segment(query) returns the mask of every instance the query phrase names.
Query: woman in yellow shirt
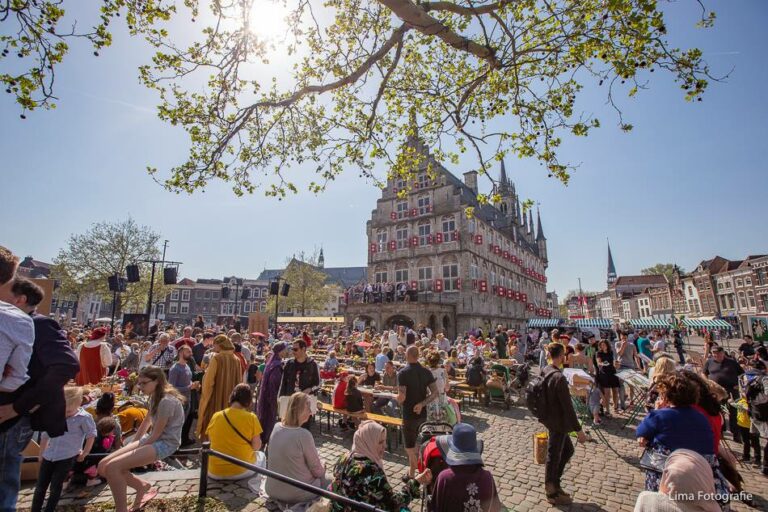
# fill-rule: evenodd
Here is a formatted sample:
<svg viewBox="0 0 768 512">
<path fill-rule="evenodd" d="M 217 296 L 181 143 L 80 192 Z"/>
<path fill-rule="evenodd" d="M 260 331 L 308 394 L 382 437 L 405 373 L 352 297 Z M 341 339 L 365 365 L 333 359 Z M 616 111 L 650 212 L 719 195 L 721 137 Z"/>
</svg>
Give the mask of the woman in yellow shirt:
<svg viewBox="0 0 768 512">
<path fill-rule="evenodd" d="M 260 436 L 262 428 L 256 415 L 250 411 L 252 400 L 252 392 L 248 384 L 239 384 L 234 389 L 230 397 L 230 406 L 224 410 L 216 412 L 210 420 L 206 432 L 211 444 L 211 449 L 231 456 L 251 464 L 255 464 L 257 460 L 257 453 L 261 446 Z M 254 472 L 235 465 L 216 457 L 209 457 L 208 476 L 213 479 L 220 480 L 237 480 L 253 476 Z"/>
</svg>

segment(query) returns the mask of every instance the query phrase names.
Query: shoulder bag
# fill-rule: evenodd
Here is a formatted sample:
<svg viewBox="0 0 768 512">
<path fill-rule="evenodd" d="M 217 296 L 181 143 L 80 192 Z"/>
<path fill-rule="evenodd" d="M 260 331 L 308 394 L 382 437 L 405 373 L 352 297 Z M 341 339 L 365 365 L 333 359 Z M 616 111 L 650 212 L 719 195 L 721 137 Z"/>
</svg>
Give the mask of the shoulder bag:
<svg viewBox="0 0 768 512">
<path fill-rule="evenodd" d="M 229 425 L 240 438 L 248 444 L 251 445 L 251 441 L 246 438 L 233 424 L 229 419 L 225 411 L 222 410 L 222 412 L 223 416 Z"/>
</svg>

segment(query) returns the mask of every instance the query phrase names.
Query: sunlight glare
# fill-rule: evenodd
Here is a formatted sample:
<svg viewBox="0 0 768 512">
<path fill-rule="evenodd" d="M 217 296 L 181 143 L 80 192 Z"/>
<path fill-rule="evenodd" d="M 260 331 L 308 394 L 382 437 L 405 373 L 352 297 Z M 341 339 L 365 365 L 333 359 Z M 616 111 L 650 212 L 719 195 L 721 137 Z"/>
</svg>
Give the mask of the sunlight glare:
<svg viewBox="0 0 768 512">
<path fill-rule="evenodd" d="M 250 32 L 255 35 L 260 39 L 266 41 L 273 41 L 282 39 L 286 34 L 287 26 L 286 17 L 290 14 L 290 10 L 282 0 L 254 0 L 251 9 L 248 21 Z"/>
</svg>

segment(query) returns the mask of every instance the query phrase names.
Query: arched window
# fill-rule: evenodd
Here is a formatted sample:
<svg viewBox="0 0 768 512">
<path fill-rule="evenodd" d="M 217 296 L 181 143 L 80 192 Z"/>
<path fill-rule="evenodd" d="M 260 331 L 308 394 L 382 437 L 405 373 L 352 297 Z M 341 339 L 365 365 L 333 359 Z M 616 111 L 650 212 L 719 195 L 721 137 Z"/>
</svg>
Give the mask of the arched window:
<svg viewBox="0 0 768 512">
<path fill-rule="evenodd" d="M 432 263 L 429 259 L 423 258 L 417 262 L 418 286 L 419 291 L 431 291 L 433 287 L 433 270 Z"/>
<path fill-rule="evenodd" d="M 374 282 L 379 283 L 388 282 L 388 274 L 386 266 L 382 265 L 376 265 L 374 272 Z"/>
<path fill-rule="evenodd" d="M 749 306 L 750 308 L 754 308 L 756 306 L 754 293 L 753 290 L 747 290 L 747 295 Z"/>
<path fill-rule="evenodd" d="M 442 219 L 442 231 L 443 241 L 446 242 L 454 240 L 454 234 L 456 230 L 456 224 L 454 216 L 444 216 Z"/>
<path fill-rule="evenodd" d="M 454 255 L 450 255 L 443 258 L 442 267 L 443 291 L 458 291 L 459 267 L 458 261 Z"/>
<path fill-rule="evenodd" d="M 418 196 L 417 201 L 418 215 L 424 215 L 430 212 L 431 208 L 430 207 L 431 203 L 430 198 L 428 194 L 423 194 Z"/>
<path fill-rule="evenodd" d="M 409 279 L 408 264 L 404 261 L 398 261 L 395 267 L 395 282 L 398 283 L 404 282 L 408 283 Z"/>
<path fill-rule="evenodd" d="M 431 225 L 429 221 L 422 221 L 418 223 L 418 229 L 419 245 L 421 246 L 428 245 L 431 241 Z"/>
<path fill-rule="evenodd" d="M 396 227 L 396 231 L 397 249 L 404 249 L 408 248 L 408 239 L 409 233 L 407 224 L 401 224 Z"/>
</svg>

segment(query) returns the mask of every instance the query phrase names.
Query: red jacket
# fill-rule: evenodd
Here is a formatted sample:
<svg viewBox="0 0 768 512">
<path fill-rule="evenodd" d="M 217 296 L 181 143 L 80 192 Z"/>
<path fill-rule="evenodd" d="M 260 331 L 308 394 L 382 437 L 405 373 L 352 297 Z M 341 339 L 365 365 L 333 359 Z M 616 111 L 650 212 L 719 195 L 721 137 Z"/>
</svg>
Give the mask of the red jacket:
<svg viewBox="0 0 768 512">
<path fill-rule="evenodd" d="M 347 405 L 346 396 L 347 382 L 341 379 L 337 384 L 334 390 L 333 397 L 333 407 L 337 409 L 346 409 Z"/>
</svg>

